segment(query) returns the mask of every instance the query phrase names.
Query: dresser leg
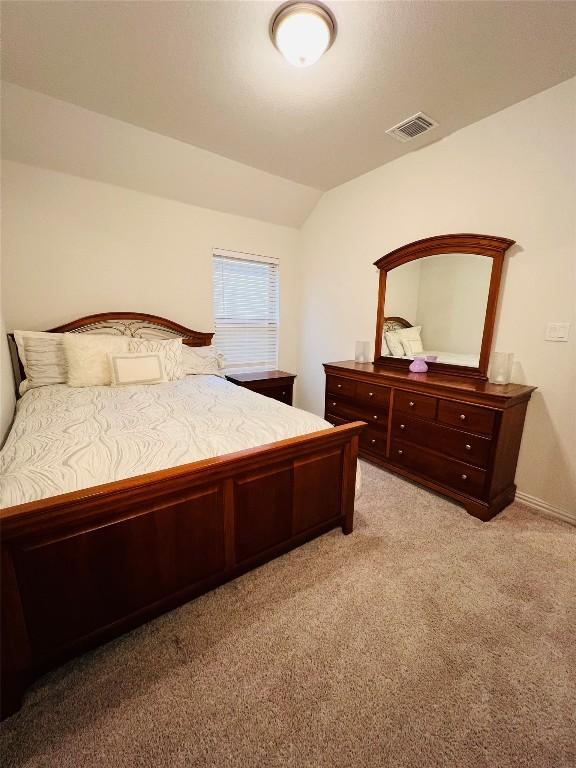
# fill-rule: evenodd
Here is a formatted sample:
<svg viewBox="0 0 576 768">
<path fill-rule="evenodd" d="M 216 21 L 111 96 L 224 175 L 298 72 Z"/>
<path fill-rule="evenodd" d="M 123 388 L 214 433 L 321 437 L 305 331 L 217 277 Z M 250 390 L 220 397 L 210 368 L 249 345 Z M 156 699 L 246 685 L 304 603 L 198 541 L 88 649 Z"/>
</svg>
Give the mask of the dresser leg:
<svg viewBox="0 0 576 768">
<path fill-rule="evenodd" d="M 463 503 L 467 513 L 484 522 L 490 520 L 499 510 L 492 511 L 489 505 L 485 503 L 470 501 Z"/>
</svg>

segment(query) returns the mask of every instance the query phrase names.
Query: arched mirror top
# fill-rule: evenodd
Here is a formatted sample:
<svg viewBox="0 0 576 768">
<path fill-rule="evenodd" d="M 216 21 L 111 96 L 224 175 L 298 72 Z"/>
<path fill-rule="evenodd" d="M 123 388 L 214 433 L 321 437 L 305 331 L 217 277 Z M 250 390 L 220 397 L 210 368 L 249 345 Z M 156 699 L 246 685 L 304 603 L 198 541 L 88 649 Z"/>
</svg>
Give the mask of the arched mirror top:
<svg viewBox="0 0 576 768">
<path fill-rule="evenodd" d="M 429 369 L 470 377 L 485 379 L 488 368 L 504 255 L 515 241 L 504 237 L 474 234 L 448 234 L 426 238 L 400 247 L 380 258 L 375 264 L 380 271 L 380 282 L 376 334 L 375 364 L 395 368 L 407 368 L 416 356 L 433 358 L 428 361 Z"/>
</svg>

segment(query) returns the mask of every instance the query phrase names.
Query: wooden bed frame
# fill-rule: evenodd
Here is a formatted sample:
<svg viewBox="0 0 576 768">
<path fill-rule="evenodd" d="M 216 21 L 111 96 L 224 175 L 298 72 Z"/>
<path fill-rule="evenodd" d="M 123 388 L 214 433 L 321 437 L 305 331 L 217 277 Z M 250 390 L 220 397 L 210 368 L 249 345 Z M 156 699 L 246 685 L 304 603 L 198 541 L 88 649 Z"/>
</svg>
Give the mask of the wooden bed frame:
<svg viewBox="0 0 576 768">
<path fill-rule="evenodd" d="M 364 422 L 354 423 L 234 453 L 0 510 L 2 569 L 2 717 L 18 710 L 26 687 L 37 675 L 79 653 L 96 646 L 263 563 L 337 526 L 347 535 L 352 531 L 358 441 Z M 137 313 L 110 313 L 85 317 L 51 331 L 115 333 L 136 336 L 180 336 L 191 347 L 209 345 L 213 334 L 199 333 L 159 317 Z M 23 370 L 12 343 L 17 382 Z"/>
</svg>

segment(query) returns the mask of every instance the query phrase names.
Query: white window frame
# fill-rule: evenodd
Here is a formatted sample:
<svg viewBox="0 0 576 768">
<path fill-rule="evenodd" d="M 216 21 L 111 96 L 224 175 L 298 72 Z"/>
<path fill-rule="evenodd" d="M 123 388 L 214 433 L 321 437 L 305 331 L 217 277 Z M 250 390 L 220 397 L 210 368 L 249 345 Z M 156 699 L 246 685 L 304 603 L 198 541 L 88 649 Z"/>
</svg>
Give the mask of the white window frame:
<svg viewBox="0 0 576 768">
<path fill-rule="evenodd" d="M 227 345 L 221 338 L 219 343 L 219 319 L 216 314 L 215 288 L 216 288 L 214 269 L 215 257 L 226 259 L 269 264 L 276 267 L 276 279 L 275 284 L 277 293 L 276 300 L 276 317 L 274 322 L 275 328 L 275 356 L 273 360 L 259 361 L 235 361 L 231 353 L 229 352 L 231 359 L 226 359 L 226 372 L 232 373 L 278 369 L 278 361 L 280 338 L 280 258 L 218 248 L 212 248 L 212 288 L 215 332 L 213 343 L 224 353 L 225 359 L 227 355 Z"/>
</svg>

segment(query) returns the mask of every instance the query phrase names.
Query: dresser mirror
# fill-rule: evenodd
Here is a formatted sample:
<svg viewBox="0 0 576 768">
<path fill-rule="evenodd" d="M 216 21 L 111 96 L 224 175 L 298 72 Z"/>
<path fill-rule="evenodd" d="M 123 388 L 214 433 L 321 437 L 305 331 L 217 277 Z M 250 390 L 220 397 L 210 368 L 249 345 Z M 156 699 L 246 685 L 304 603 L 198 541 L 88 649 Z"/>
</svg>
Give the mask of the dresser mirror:
<svg viewBox="0 0 576 768">
<path fill-rule="evenodd" d="M 407 368 L 415 357 L 424 357 L 430 370 L 486 379 L 504 255 L 514 241 L 504 238 L 484 235 L 454 234 L 433 237 L 403 246 L 378 260 L 375 265 L 381 270 L 376 334 L 375 365 Z"/>
</svg>

